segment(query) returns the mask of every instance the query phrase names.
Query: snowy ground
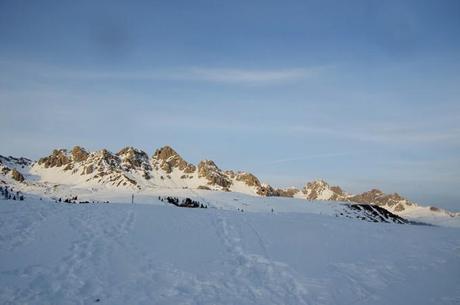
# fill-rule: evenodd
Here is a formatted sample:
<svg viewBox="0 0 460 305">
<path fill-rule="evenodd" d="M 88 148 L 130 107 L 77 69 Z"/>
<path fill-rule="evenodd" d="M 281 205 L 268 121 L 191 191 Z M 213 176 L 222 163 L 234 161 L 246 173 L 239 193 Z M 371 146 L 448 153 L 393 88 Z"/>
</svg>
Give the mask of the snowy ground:
<svg viewBox="0 0 460 305">
<path fill-rule="evenodd" d="M 310 211 L 282 212 L 283 204 L 278 205 L 275 212 L 245 205 L 241 198 L 233 198 L 235 202 L 255 211 L 242 213 L 230 208 L 189 209 L 151 204 L 59 204 L 42 200 L 29 200 L 24 202 L 0 200 L 0 304 L 455 304 L 460 304 L 460 232 L 458 228 L 373 223 L 325 215 L 313 205 Z M 206 198 L 211 203 L 222 197 L 210 195 Z M 155 199 L 144 197 L 144 202 Z"/>
</svg>

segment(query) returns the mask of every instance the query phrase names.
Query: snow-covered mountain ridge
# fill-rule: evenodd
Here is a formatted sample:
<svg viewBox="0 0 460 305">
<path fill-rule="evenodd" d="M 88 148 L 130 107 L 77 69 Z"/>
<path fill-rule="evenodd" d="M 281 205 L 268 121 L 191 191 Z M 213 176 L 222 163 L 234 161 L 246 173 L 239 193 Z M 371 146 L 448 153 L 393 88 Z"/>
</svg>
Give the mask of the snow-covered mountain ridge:
<svg viewBox="0 0 460 305">
<path fill-rule="evenodd" d="M 105 149 L 91 152 L 79 146 L 69 149 L 56 149 L 49 155 L 34 162 L 25 158 L 4 157 L 0 155 L 0 184 L 15 184 L 17 189 L 30 190 L 50 196 L 57 196 L 66 187 L 71 189 L 108 190 L 115 192 L 130 192 L 153 193 L 153 190 L 170 189 L 209 190 L 241 193 L 254 196 L 271 197 L 290 197 L 312 201 L 332 201 L 361 204 L 369 204 L 376 205 L 398 215 L 405 217 L 413 215 L 424 216 L 460 217 L 459 213 L 454 213 L 433 207 L 422 207 L 397 194 L 386 194 L 376 188 L 361 194 L 349 194 L 337 186 L 331 186 L 323 180 L 308 182 L 302 189 L 292 188 L 285 189 L 275 188 L 268 184 L 262 183 L 258 177 L 251 173 L 242 171 L 222 170 L 211 160 L 204 160 L 195 165 L 184 160 L 173 148 L 166 146 L 156 150 L 151 157 L 144 151 L 131 147 L 125 147 L 115 154 Z"/>
</svg>

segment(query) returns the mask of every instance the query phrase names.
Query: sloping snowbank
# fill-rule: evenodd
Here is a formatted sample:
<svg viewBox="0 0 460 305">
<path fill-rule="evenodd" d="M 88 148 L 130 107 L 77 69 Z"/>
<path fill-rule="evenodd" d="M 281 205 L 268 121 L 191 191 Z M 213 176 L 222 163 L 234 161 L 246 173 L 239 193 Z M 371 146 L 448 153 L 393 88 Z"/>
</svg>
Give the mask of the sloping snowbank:
<svg viewBox="0 0 460 305">
<path fill-rule="evenodd" d="M 451 228 L 371 223 L 335 217 L 320 213 L 288 212 L 284 213 L 255 211 L 251 213 L 217 209 L 189 209 L 147 204 L 59 204 L 37 200 L 22 202 L 0 200 L 0 304 L 7 304 L 454 304 L 460 302 L 460 230 Z M 206 199 L 217 207 L 221 204 L 209 194 Z M 242 205 L 246 197 L 240 195 L 235 202 Z"/>
</svg>

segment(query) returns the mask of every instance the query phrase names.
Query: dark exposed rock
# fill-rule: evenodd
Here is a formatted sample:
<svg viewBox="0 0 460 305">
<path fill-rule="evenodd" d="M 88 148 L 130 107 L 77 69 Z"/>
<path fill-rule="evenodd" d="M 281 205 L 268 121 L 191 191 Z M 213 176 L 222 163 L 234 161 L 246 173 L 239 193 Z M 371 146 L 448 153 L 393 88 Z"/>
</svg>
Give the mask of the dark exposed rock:
<svg viewBox="0 0 460 305">
<path fill-rule="evenodd" d="M 399 212 L 403 211 L 404 209 L 405 211 L 405 208 L 403 204 L 402 203 L 398 203 L 394 208 L 394 211 Z"/>
<path fill-rule="evenodd" d="M 410 206 L 414 204 L 408 201 L 397 193 L 391 194 L 385 194 L 380 190 L 376 189 L 372 189 L 372 190 L 364 193 L 349 197 L 349 201 L 359 203 L 367 203 L 382 206 L 387 206 L 393 208 L 395 212 L 400 212 L 405 210 L 405 206 Z"/>
<path fill-rule="evenodd" d="M 83 171 L 85 175 L 86 174 L 87 175 L 93 173 L 94 169 L 94 168 L 93 164 L 89 164 L 88 166 L 85 166 Z"/>
<path fill-rule="evenodd" d="M 179 198 L 175 197 L 167 196 L 169 197 L 158 197 L 159 201 L 166 202 L 170 204 L 178 207 L 189 208 L 207 208 L 207 205 L 205 205 L 197 201 L 187 197 L 188 198 L 182 199 L 180 202 Z"/>
<path fill-rule="evenodd" d="M 73 161 L 77 162 L 81 162 L 87 160 L 89 153 L 83 148 L 79 146 L 74 146 L 71 152 Z"/>
<path fill-rule="evenodd" d="M 240 173 L 236 175 L 236 180 L 244 182 L 246 185 L 251 186 L 260 187 L 261 185 L 261 184 L 258 178 L 252 174 L 250 173 Z"/>
<path fill-rule="evenodd" d="M 346 196 L 345 192 L 338 186 L 331 186 L 330 188 L 334 193 L 334 194 L 337 198 Z M 334 200 L 338 200 L 336 199 L 331 199 Z"/>
<path fill-rule="evenodd" d="M 300 190 L 295 188 L 289 188 L 285 189 L 278 189 L 276 190 L 280 197 L 294 197 L 295 194 L 299 192 L 300 192 Z"/>
<path fill-rule="evenodd" d="M 61 166 L 69 164 L 71 161 L 69 157 L 67 155 L 67 150 L 63 149 L 58 149 L 60 150 L 55 149 L 57 150 L 53 150 L 52 154 L 50 156 L 39 159 L 38 164 L 41 165 L 43 164 L 45 168 L 54 167 L 61 167 Z"/>
<path fill-rule="evenodd" d="M 103 149 L 98 152 L 94 158 L 95 158 L 96 164 L 94 164 L 101 168 L 109 167 L 110 170 L 115 171 L 119 171 L 120 167 L 121 160 L 118 156 L 114 155 L 106 149 Z"/>
<path fill-rule="evenodd" d="M 18 171 L 15 169 L 14 168 L 11 172 L 12 178 L 15 180 L 19 182 L 23 182 L 25 180 L 23 175 Z"/>
<path fill-rule="evenodd" d="M 134 180 L 130 178 L 125 175 L 123 175 L 124 178 L 133 185 L 137 185 L 137 182 Z"/>
<path fill-rule="evenodd" d="M 375 189 L 373 189 L 369 191 L 364 193 L 353 196 L 349 198 L 350 200 L 351 201 L 359 203 L 367 203 L 375 201 L 376 199 L 384 196 L 385 195 L 381 190 Z"/>
<path fill-rule="evenodd" d="M 144 171 L 143 176 L 144 179 L 148 180 L 152 179 L 151 178 L 150 174 L 146 171 Z"/>
<path fill-rule="evenodd" d="M 195 172 L 196 168 L 193 164 L 190 164 L 183 159 L 176 151 L 169 146 L 165 146 L 161 148 L 156 150 L 152 158 L 153 163 L 155 167 L 159 167 L 168 174 L 172 172 L 174 168 L 178 168 L 178 169 L 187 173 L 191 173 Z"/>
<path fill-rule="evenodd" d="M 258 195 L 270 197 L 293 197 L 295 194 L 299 192 L 299 190 L 295 188 L 281 189 L 275 189 L 269 185 L 261 185 L 257 190 L 256 192 Z"/>
<path fill-rule="evenodd" d="M 270 197 L 271 196 L 278 196 L 278 194 L 274 188 L 269 185 L 261 185 L 257 190 L 256 192 L 258 195 Z"/>
<path fill-rule="evenodd" d="M 405 224 L 409 223 L 409 221 L 397 215 L 392 213 L 385 209 L 379 206 L 369 204 L 355 203 L 353 204 L 346 204 L 350 209 L 358 212 L 362 220 L 366 220 L 374 222 L 389 222 L 401 224 Z"/>
<path fill-rule="evenodd" d="M 184 167 L 185 166 L 179 166 L 179 169 L 183 170 L 185 173 L 191 174 L 189 173 L 193 173 L 197 170 L 196 169 L 195 165 L 187 163 L 188 164 Z"/>
<path fill-rule="evenodd" d="M 203 177 L 208 180 L 208 184 L 213 185 L 221 186 L 223 188 L 229 188 L 232 183 L 230 179 L 221 171 L 213 161 L 209 160 L 203 160 L 198 165 L 198 177 Z"/>
<path fill-rule="evenodd" d="M 151 165 L 149 164 L 148 155 L 144 151 L 136 149 L 132 147 L 126 147 L 119 151 L 116 155 L 120 157 L 123 163 L 125 168 L 129 170 L 132 169 L 142 169 L 148 171 L 152 169 Z"/>
<path fill-rule="evenodd" d="M 326 182 L 322 180 L 315 180 L 317 181 L 308 182 L 302 191 L 306 195 L 306 199 L 311 200 L 324 199 L 329 200 L 342 201 L 346 200 L 347 196 L 339 186 L 331 186 Z"/>
<path fill-rule="evenodd" d="M 176 151 L 169 146 L 164 146 L 164 147 L 157 149 L 154 154 L 153 158 L 154 158 L 157 160 L 163 160 L 165 161 L 173 157 L 175 157 L 178 155 Z"/>
</svg>

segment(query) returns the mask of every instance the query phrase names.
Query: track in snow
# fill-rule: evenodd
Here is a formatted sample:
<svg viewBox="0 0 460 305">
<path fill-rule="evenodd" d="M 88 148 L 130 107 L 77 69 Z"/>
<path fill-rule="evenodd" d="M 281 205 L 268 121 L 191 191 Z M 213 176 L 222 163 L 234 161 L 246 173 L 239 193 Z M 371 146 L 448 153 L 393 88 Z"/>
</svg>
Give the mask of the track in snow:
<svg viewBox="0 0 460 305">
<path fill-rule="evenodd" d="M 0 304 L 275 304 L 455 304 L 460 298 L 458 276 L 460 268 L 460 236 L 457 229 L 368 223 L 326 216 L 290 213 L 252 213 L 214 209 L 189 209 L 159 206 L 121 204 L 91 205 L 68 205 L 36 201 L 20 203 L 0 201 Z"/>
</svg>

